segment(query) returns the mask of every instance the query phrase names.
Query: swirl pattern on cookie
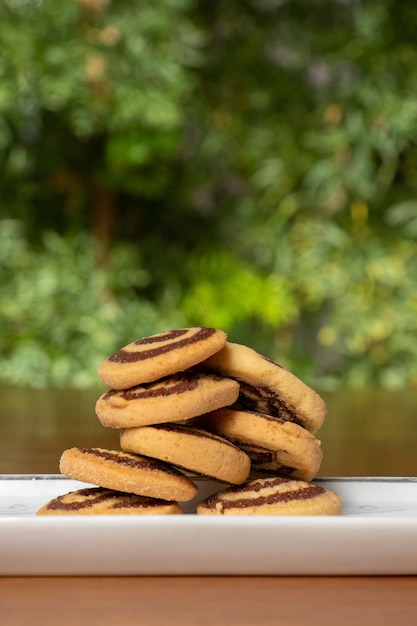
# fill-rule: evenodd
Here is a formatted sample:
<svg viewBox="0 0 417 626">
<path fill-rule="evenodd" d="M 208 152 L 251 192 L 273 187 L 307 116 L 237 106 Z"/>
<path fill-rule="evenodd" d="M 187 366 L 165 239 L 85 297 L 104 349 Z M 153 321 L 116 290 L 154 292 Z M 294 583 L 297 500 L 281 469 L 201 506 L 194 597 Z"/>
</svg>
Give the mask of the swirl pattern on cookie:
<svg viewBox="0 0 417 626">
<path fill-rule="evenodd" d="M 168 464 L 127 452 L 100 448 L 72 448 L 64 451 L 60 460 L 60 472 L 70 478 L 94 485 L 118 491 L 172 501 L 189 501 L 196 495 L 198 489 L 194 482 L 179 471 Z"/>
<path fill-rule="evenodd" d="M 182 514 L 182 510 L 178 502 L 164 500 L 120 492 L 100 487 L 93 487 L 76 490 L 54 498 L 37 511 L 37 515 L 151 515 Z"/>
<path fill-rule="evenodd" d="M 99 377 L 105 384 L 113 389 L 126 389 L 133 386 L 155 381 L 161 378 L 187 369 L 199 363 L 217 352 L 225 345 L 227 336 L 224 332 L 218 329 L 205 327 L 192 327 L 183 329 L 172 330 L 141 339 L 125 346 L 107 358 L 98 368 Z"/>
<path fill-rule="evenodd" d="M 238 445 L 249 457 L 251 461 L 251 468 L 249 478 L 255 478 L 272 476 L 289 477 L 309 482 L 317 475 L 317 470 L 306 467 L 307 464 L 301 462 L 302 467 L 291 467 L 288 463 L 298 466 L 298 463 L 294 463 L 288 457 L 286 452 L 270 450 L 253 445 L 243 444 Z"/>
<path fill-rule="evenodd" d="M 320 486 L 301 481 L 279 477 L 261 478 L 250 481 L 241 486 L 228 488 L 217 493 L 204 500 L 197 505 L 197 513 L 208 515 L 338 515 L 341 511 L 341 498 L 333 492 Z"/>
<path fill-rule="evenodd" d="M 234 380 L 216 375 L 190 372 L 184 372 L 147 384 L 140 385 L 124 390 L 109 390 L 97 400 L 95 409 L 98 418 L 104 426 L 116 428 L 126 428 L 150 425 L 160 423 L 185 420 L 211 410 L 230 405 L 237 399 L 239 392 L 239 384 Z"/>
</svg>

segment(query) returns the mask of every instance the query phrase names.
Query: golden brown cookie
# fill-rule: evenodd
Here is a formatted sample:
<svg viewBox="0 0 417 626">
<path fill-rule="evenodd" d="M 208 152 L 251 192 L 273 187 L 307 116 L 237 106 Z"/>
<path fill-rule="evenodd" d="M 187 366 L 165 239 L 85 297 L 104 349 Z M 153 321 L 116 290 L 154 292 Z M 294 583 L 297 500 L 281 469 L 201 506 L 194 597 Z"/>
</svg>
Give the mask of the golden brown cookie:
<svg viewBox="0 0 417 626">
<path fill-rule="evenodd" d="M 231 379 L 210 374 L 185 372 L 152 383 L 136 386 L 126 390 L 109 390 L 99 398 L 96 404 L 96 413 L 100 421 L 104 426 L 116 428 L 128 428 L 175 421 L 182 421 L 211 410 L 232 404 L 237 399 L 239 392 L 239 383 Z"/>
<path fill-rule="evenodd" d="M 155 381 L 161 378 L 187 369 L 201 362 L 221 349 L 225 344 L 227 338 L 225 333 L 218 329 L 202 327 L 192 327 L 183 329 L 172 330 L 138 340 L 126 346 L 107 358 L 98 368 L 99 377 L 105 384 L 113 389 L 126 389 L 138 385 Z"/>
<path fill-rule="evenodd" d="M 230 440 L 245 451 L 251 459 L 251 476 L 257 476 L 265 474 L 284 475 L 310 482 L 316 475 L 319 469 L 323 455 L 320 441 L 311 433 L 297 424 L 267 415 L 249 411 L 222 408 L 218 410 L 191 420 L 193 426 L 204 429 L 217 434 Z"/>
<path fill-rule="evenodd" d="M 182 510 L 178 502 L 162 500 L 134 494 L 120 492 L 99 487 L 80 489 L 54 498 L 37 511 L 37 515 L 157 515 L 182 514 Z"/>
<path fill-rule="evenodd" d="M 323 487 L 302 481 L 277 477 L 261 478 L 248 482 L 243 485 L 231 487 L 221 491 L 207 498 L 197 505 L 197 514 L 204 515 L 277 515 L 285 516 L 294 515 L 339 515 L 341 511 L 341 499 L 339 495 Z"/>
<path fill-rule="evenodd" d="M 72 448 L 64 451 L 60 460 L 60 470 L 62 474 L 79 481 L 118 491 L 171 501 L 189 501 L 196 495 L 198 489 L 194 482 L 173 467 L 158 461 L 121 451 L 108 450 L 100 448 Z"/>
<path fill-rule="evenodd" d="M 125 450 L 161 460 L 191 472 L 210 477 L 217 480 L 233 484 L 242 484 L 248 477 L 251 463 L 248 455 L 227 440 L 205 431 L 178 424 L 162 424 L 158 425 L 126 429 L 122 431 L 120 437 L 121 447 Z"/>
<path fill-rule="evenodd" d="M 327 410 L 325 402 L 318 394 L 285 368 L 261 355 L 249 347 L 234 343 L 227 342 L 223 349 L 208 359 L 202 366 L 207 370 L 238 380 L 240 384 L 239 405 L 246 409 L 274 416 L 300 425 L 314 433 L 323 423 Z"/>
</svg>

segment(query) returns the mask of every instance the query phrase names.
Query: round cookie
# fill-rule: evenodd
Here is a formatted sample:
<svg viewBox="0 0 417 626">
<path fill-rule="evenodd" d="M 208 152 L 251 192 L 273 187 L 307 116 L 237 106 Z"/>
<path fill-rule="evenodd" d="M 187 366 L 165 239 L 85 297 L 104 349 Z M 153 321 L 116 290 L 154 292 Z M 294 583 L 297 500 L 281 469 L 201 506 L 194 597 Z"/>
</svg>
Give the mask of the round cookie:
<svg viewBox="0 0 417 626">
<path fill-rule="evenodd" d="M 124 493 L 99 487 L 80 489 L 57 497 L 51 500 L 37 511 L 36 515 L 157 515 L 182 514 L 182 510 L 178 502 L 172 501 L 167 501 L 129 493 Z"/>
<path fill-rule="evenodd" d="M 223 408 L 196 418 L 192 421 L 192 425 L 215 433 L 230 440 L 245 451 L 251 459 L 251 477 L 266 474 L 284 475 L 310 482 L 317 474 L 323 457 L 320 441 L 311 433 L 297 424 L 264 414 L 248 411 Z"/>
<path fill-rule="evenodd" d="M 242 484 L 248 477 L 251 464 L 247 454 L 227 440 L 205 431 L 178 424 L 162 424 L 158 425 L 126 429 L 122 431 L 120 437 L 121 447 L 125 450 L 161 460 L 195 473 L 213 478 L 219 481 L 235 484 Z"/>
<path fill-rule="evenodd" d="M 122 451 L 116 451 L 99 448 L 74 448 L 63 451 L 60 461 L 60 469 L 61 473 L 71 478 L 102 487 L 118 491 L 172 501 L 189 501 L 196 495 L 198 488 L 191 480 L 174 468 L 161 462 Z"/>
<path fill-rule="evenodd" d="M 105 384 L 113 389 L 124 389 L 144 383 L 152 382 L 164 377 L 187 369 L 201 362 L 218 351 L 225 345 L 227 336 L 224 332 L 218 329 L 203 327 L 192 327 L 183 329 L 172 330 L 141 339 L 129 344 L 106 359 L 98 368 L 99 377 Z"/>
<path fill-rule="evenodd" d="M 204 515 L 278 515 L 282 516 L 299 515 L 305 516 L 312 515 L 339 515 L 341 511 L 341 499 L 339 495 L 323 487 L 302 481 L 277 477 L 261 478 L 248 482 L 241 486 L 227 488 L 205 499 L 197 505 L 197 514 Z"/>
<path fill-rule="evenodd" d="M 299 424 L 311 432 L 315 432 L 322 424 L 325 418 L 327 410 L 325 402 L 318 394 L 285 368 L 261 355 L 249 347 L 234 343 L 227 342 L 223 349 L 209 358 L 202 366 L 207 370 L 236 379 L 240 384 L 239 403 L 243 408 L 274 416 Z"/>
<path fill-rule="evenodd" d="M 116 428 L 128 428 L 175 421 L 181 421 L 221 407 L 230 405 L 237 399 L 239 392 L 239 384 L 234 380 L 216 375 L 192 372 L 185 372 L 151 383 L 137 386 L 124 390 L 109 390 L 97 400 L 95 410 L 100 421 L 104 426 Z"/>
</svg>

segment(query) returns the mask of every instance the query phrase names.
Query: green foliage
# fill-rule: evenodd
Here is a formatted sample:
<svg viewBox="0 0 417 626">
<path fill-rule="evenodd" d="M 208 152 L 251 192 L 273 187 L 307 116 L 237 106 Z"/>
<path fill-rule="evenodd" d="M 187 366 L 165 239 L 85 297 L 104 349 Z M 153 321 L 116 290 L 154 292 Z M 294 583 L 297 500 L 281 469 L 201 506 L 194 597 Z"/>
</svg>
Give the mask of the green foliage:
<svg viewBox="0 0 417 626">
<path fill-rule="evenodd" d="M 389 2 L 349 3 L 342 12 L 337 2 L 266 3 L 249 17 L 239 18 L 237 5 L 216 3 L 210 17 L 213 28 L 213 76 L 222 75 L 222 89 L 211 89 L 210 111 L 213 123 L 201 162 L 209 160 L 214 184 L 225 189 L 225 180 L 240 188 L 239 196 L 216 193 L 226 214 L 232 198 L 235 211 L 228 221 L 229 246 L 264 274 L 281 278 L 289 288 L 298 315 L 278 324 L 268 352 L 310 380 L 327 387 L 348 384 L 354 386 L 377 385 L 395 387 L 416 382 L 417 364 L 415 279 L 417 275 L 416 218 L 416 175 L 417 50 L 411 24 L 417 24 L 417 13 L 411 2 L 402 3 L 399 11 Z M 226 30 L 223 23 L 234 9 L 235 29 Z"/>
<path fill-rule="evenodd" d="M 103 194 L 96 191 L 99 183 L 106 191 L 143 197 L 162 198 L 174 175 L 166 165 L 178 147 L 178 139 L 184 123 L 184 107 L 193 85 L 190 69 L 197 62 L 198 32 L 186 16 L 187 0 L 161 0 L 135 8 L 126 0 L 111 3 L 107 0 L 72 0 L 62 5 L 52 0 L 22 2 L 15 0 L 5 0 L 0 3 L 0 111 L 1 187 L 0 208 L 3 213 L 24 218 L 32 238 L 37 236 L 38 218 L 63 232 L 74 222 L 76 228 L 89 225 L 89 212 L 95 212 L 97 221 L 108 209 Z"/>
<path fill-rule="evenodd" d="M 149 281 L 146 270 L 141 269 L 141 261 L 136 250 L 127 244 L 118 244 L 110 255 L 106 268 L 98 269 L 94 241 L 84 232 L 70 238 L 63 238 L 53 232 L 46 232 L 39 250 L 28 246 L 18 222 L 3 220 L 0 224 L 0 358 L 1 383 L 5 384 L 37 387 L 70 385 L 83 388 L 98 385 L 97 366 L 117 347 L 128 343 L 136 336 L 147 336 L 157 329 L 161 331 L 183 324 L 184 318 L 169 301 L 160 301 L 157 307 L 145 299 L 136 296 L 136 291 Z"/>
<path fill-rule="evenodd" d="M 225 250 L 218 252 L 213 252 L 210 256 L 192 257 L 189 268 L 190 286 L 185 293 L 180 306 L 192 323 L 198 325 L 200 319 L 204 319 L 206 325 L 222 328 L 227 332 L 233 332 L 235 325 L 252 319 L 261 321 L 272 329 L 288 324 L 297 316 L 297 310 L 290 284 L 283 278 L 275 274 L 263 276 L 249 265 L 238 264 L 236 257 Z"/>
<path fill-rule="evenodd" d="M 399 387 L 417 383 L 417 306 L 415 284 L 417 273 L 417 84 L 416 7 L 412 1 L 372 0 L 365 2 L 249 0 L 229 1 L 168 0 L 134 5 L 126 0 L 74 0 L 70 2 L 1 0 L 0 5 L 0 209 L 2 232 L 0 255 L 1 383 L 90 385 L 95 379 L 95 364 L 109 352 L 139 336 L 187 323 L 224 327 L 232 341 L 242 341 L 286 365 L 310 383 L 330 388 L 342 385 Z"/>
</svg>

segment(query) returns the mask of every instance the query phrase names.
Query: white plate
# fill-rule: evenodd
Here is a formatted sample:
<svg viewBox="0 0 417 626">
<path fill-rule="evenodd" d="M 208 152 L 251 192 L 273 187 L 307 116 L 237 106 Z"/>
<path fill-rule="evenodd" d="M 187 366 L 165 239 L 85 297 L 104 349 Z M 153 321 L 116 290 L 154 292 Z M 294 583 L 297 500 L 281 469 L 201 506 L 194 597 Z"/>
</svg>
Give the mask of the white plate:
<svg viewBox="0 0 417 626">
<path fill-rule="evenodd" d="M 0 479 L 0 575 L 351 575 L 417 575 L 417 478 L 347 478 L 323 479 L 314 481 L 339 493 L 343 499 L 343 514 L 336 517 L 217 517 L 188 514 L 176 516 L 67 516 L 35 517 L 36 510 L 53 497 L 87 485 L 56 475 L 38 475 L 32 476 L 2 475 Z M 219 486 L 210 481 L 200 481 L 199 499 Z M 194 503 L 190 503 L 184 512 L 191 511 Z"/>
</svg>

